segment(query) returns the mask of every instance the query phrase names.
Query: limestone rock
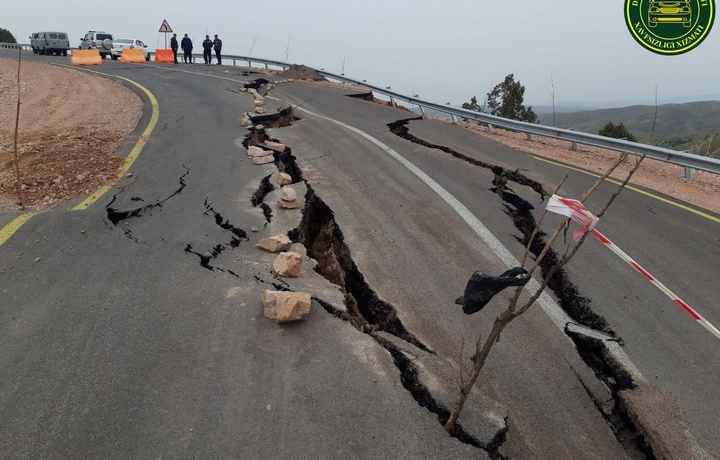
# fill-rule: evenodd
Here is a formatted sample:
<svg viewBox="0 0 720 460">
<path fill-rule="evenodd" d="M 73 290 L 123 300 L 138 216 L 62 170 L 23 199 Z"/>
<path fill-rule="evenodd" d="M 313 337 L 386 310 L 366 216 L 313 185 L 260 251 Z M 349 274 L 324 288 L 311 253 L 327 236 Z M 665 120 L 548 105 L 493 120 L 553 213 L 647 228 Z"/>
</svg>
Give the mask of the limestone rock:
<svg viewBox="0 0 720 460">
<path fill-rule="evenodd" d="M 300 200 L 298 200 L 288 201 L 279 199 L 278 198 L 277 203 L 281 208 L 288 209 L 296 209 L 300 208 L 302 204 L 301 204 Z"/>
<path fill-rule="evenodd" d="M 266 109 L 264 107 L 260 106 L 254 108 L 254 112 L 258 114 L 262 114 L 266 113 Z"/>
<path fill-rule="evenodd" d="M 256 146 L 249 146 L 248 149 L 248 156 L 253 157 L 262 157 L 270 155 L 271 157 L 274 153 L 270 150 L 266 150 Z"/>
<path fill-rule="evenodd" d="M 264 314 L 267 317 L 275 320 L 280 323 L 304 320 L 309 316 L 311 303 L 311 297 L 309 293 L 301 292 L 273 291 L 265 290 L 261 293 L 261 300 L 263 304 Z"/>
<path fill-rule="evenodd" d="M 254 165 L 261 165 L 270 163 L 274 162 L 274 156 L 272 155 L 264 155 L 266 156 L 252 157 L 252 161 Z"/>
<path fill-rule="evenodd" d="M 270 141 L 265 141 L 265 145 L 269 148 L 280 152 L 284 152 L 286 148 L 284 144 L 276 142 Z"/>
<path fill-rule="evenodd" d="M 255 107 L 260 107 L 264 105 L 264 99 L 263 99 L 257 98 L 259 99 L 255 99 L 254 104 Z"/>
<path fill-rule="evenodd" d="M 293 201 L 297 200 L 297 194 L 295 190 L 291 187 L 289 186 L 283 186 L 281 190 L 281 194 L 280 199 L 284 201 Z"/>
<path fill-rule="evenodd" d="M 276 177 L 276 180 L 278 184 L 282 186 L 291 184 L 292 182 L 292 178 L 289 174 L 285 173 L 278 173 Z"/>
<path fill-rule="evenodd" d="M 273 263 L 273 267 L 277 274 L 284 277 L 300 277 L 302 270 L 302 257 L 299 253 L 293 252 L 281 252 L 277 257 Z"/>
<path fill-rule="evenodd" d="M 280 234 L 267 238 L 261 240 L 256 243 L 256 246 L 273 253 L 285 251 L 292 245 L 292 242 L 286 235 Z"/>
<path fill-rule="evenodd" d="M 250 118 L 246 117 L 242 117 L 241 119 L 240 117 L 240 122 L 239 122 L 241 127 L 246 127 L 250 125 L 251 123 L 251 122 Z"/>
</svg>

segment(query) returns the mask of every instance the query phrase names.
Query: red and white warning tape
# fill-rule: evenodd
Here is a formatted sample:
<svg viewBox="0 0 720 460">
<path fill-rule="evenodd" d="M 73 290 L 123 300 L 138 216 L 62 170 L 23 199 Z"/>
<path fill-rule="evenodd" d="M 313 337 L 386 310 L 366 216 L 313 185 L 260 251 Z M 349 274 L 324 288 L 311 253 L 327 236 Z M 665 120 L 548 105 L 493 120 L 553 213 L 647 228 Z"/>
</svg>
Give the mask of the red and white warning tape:
<svg viewBox="0 0 720 460">
<path fill-rule="evenodd" d="M 587 210 L 583 203 L 577 200 L 564 198 L 554 195 L 548 201 L 547 210 L 570 218 L 583 226 L 574 232 L 574 238 L 577 242 L 587 230 L 606 246 L 645 278 L 657 287 L 671 299 L 691 317 L 720 339 L 720 331 L 706 319 L 676 295 L 661 282 L 636 262 L 603 234 L 594 228 L 599 219 Z"/>
</svg>

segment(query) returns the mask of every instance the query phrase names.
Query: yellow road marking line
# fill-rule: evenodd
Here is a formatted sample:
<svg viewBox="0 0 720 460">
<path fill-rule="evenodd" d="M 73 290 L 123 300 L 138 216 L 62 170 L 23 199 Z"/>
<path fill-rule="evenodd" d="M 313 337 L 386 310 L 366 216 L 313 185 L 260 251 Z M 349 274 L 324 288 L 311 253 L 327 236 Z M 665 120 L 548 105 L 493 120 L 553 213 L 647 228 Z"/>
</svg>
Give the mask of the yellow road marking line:
<svg viewBox="0 0 720 460">
<path fill-rule="evenodd" d="M 669 199 L 660 196 L 646 191 L 630 185 L 628 185 L 624 188 L 684 210 L 717 223 L 720 223 L 720 218 L 719 218 Z M 531 154 L 531 157 L 537 160 L 582 173 L 596 178 L 601 177 L 600 175 L 578 168 Z M 622 182 L 607 177 L 606 181 L 618 185 Z"/>
<path fill-rule="evenodd" d="M 157 124 L 159 117 L 159 105 L 157 100 L 154 96 L 148 89 L 136 82 L 127 78 L 123 77 L 106 74 L 100 72 L 84 69 L 88 72 L 106 75 L 124 80 L 138 87 L 147 95 L 150 100 L 152 108 L 152 113 L 150 122 L 125 160 L 123 165 L 118 174 L 118 180 L 124 176 L 130 168 L 141 152 L 147 142 L 147 140 Z M 114 183 L 102 187 L 73 208 L 71 210 L 82 210 L 86 209 L 98 200 L 114 186 Z"/>
<path fill-rule="evenodd" d="M 112 188 L 118 180 L 124 176 L 137 158 L 146 144 L 147 140 L 157 124 L 159 117 L 159 105 L 157 100 L 153 94 L 146 88 L 138 83 L 128 78 L 104 73 L 86 69 L 80 69 L 88 72 L 110 77 L 124 80 L 134 85 L 142 90 L 150 100 L 152 108 L 152 113 L 150 121 L 128 156 L 127 156 L 115 182 L 113 184 L 105 185 L 93 193 L 79 204 L 72 208 L 72 210 L 84 210 L 93 204 Z M 0 246 L 6 242 L 20 227 L 39 212 L 33 212 L 24 214 L 14 219 L 0 230 Z M 55 64 L 61 67 L 69 67 L 75 69 L 75 67 L 59 64 Z"/>
<path fill-rule="evenodd" d="M 39 212 L 29 212 L 31 213 L 26 213 L 19 216 L 14 219 L 0 230 L 0 245 L 4 244 L 20 227 Z"/>
</svg>

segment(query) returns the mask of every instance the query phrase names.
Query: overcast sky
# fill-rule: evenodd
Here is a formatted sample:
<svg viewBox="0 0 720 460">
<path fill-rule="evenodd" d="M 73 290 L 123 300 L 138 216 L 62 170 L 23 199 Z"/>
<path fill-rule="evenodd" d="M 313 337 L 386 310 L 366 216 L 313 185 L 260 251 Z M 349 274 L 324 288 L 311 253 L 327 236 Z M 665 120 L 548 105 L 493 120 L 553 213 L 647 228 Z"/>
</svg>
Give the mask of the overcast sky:
<svg viewBox="0 0 720 460">
<path fill-rule="evenodd" d="M 611 106 L 654 103 L 656 84 L 659 103 L 712 99 L 720 99 L 720 26 L 716 26 L 700 46 L 680 56 L 660 56 L 646 50 L 634 41 L 624 22 L 623 1 L 545 0 L 488 1 L 484 0 L 405 1 L 373 0 L 351 3 L 325 0 L 275 0 L 267 2 L 209 2 L 178 0 L 105 2 L 28 0 L 0 0 L 0 26 L 11 31 L 19 42 L 27 43 L 30 32 L 48 30 L 69 32 L 72 48 L 89 29 L 114 33 L 116 38 L 135 36 L 153 47 L 164 47 L 164 35 L 157 32 L 164 18 L 179 36 L 189 33 L 198 52 L 205 33 L 222 37 L 225 54 L 247 55 L 252 47 L 252 56 L 284 60 L 289 39 L 289 61 L 340 73 L 345 58 L 345 75 L 408 94 L 413 92 L 430 101 L 458 105 L 476 95 L 480 99 L 510 72 L 526 87 L 525 104 L 550 105 L 551 77 L 554 82 L 556 105 Z"/>
</svg>

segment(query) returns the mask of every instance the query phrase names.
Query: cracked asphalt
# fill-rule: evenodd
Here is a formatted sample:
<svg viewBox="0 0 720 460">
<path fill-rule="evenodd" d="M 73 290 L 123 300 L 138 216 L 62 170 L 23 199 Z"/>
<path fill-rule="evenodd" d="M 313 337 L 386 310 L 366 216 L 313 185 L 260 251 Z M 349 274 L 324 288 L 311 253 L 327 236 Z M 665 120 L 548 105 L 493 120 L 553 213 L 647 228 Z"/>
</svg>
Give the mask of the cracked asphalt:
<svg viewBox="0 0 720 460">
<path fill-rule="evenodd" d="M 597 406 L 598 399 L 612 396 L 578 354 L 571 342 L 538 307 L 510 325 L 493 351 L 479 383 L 483 395 L 507 410 L 507 432 L 499 447 L 486 451 L 447 435 L 435 415 L 422 406 L 402 384 L 405 369 L 379 340 L 314 304 L 308 322 L 280 326 L 262 316 L 261 289 L 295 289 L 296 283 L 274 277 L 254 241 L 301 224 L 300 212 L 272 209 L 272 217 L 252 199 L 275 165 L 253 166 L 240 145 L 248 131 L 237 124 L 241 113 L 253 109 L 252 97 L 235 91 L 243 77 L 237 69 L 209 76 L 154 65 L 130 67 L 107 61 L 101 70 L 131 78 L 151 90 L 160 102 L 160 122 L 127 178 L 89 209 L 81 212 L 57 209 L 34 217 L 0 248 L 0 265 L 13 266 L 0 280 L 0 449 L 10 458 L 471 458 L 634 458 L 636 446 L 624 447 Z M 406 329 L 443 362 L 457 362 L 462 339 L 467 351 L 479 332 L 487 331 L 505 296 L 497 296 L 481 314 L 466 317 L 454 302 L 474 269 L 498 274 L 506 268 L 459 216 L 426 186 L 375 145 L 340 126 L 298 110 L 290 127 L 269 129 L 271 136 L 289 145 L 305 180 L 332 211 L 355 264 L 372 290 L 393 308 Z M 718 452 L 716 424 L 711 423 L 717 400 L 712 378 L 720 375 L 720 363 L 710 352 L 716 344 L 663 297 L 600 247 L 586 246 L 581 259 L 567 267 L 570 280 L 624 342 L 631 358 L 647 378 L 677 399 L 693 433 L 708 452 Z M 515 254 L 521 253 L 517 229 L 493 187 L 494 172 L 390 134 L 387 124 L 412 116 L 406 112 L 348 98 L 337 88 L 297 82 L 270 91 L 272 111 L 289 102 L 364 130 L 413 162 L 457 197 Z M 706 269 L 720 256 L 712 225 L 641 197 L 623 195 L 604 221 L 621 247 L 636 247 L 651 260 L 667 260 L 667 244 L 689 253 L 666 264 L 646 264 L 660 279 L 677 280 L 678 290 L 690 304 L 707 305 L 720 294 Z M 407 126 L 414 135 L 523 174 L 551 190 L 567 172 L 488 142 L 478 149 L 478 138 L 449 124 L 410 121 Z M 540 209 L 543 200 L 532 188 L 508 181 L 507 186 L 525 201 Z M 590 179 L 573 173 L 565 190 L 579 195 Z M 651 224 L 660 240 L 622 229 Z M 312 294 L 331 303 L 330 287 Z M 457 388 L 451 374 L 438 387 Z M 656 211 L 650 217 L 638 212 L 649 205 Z M 716 324 L 719 311 L 704 312 Z M 704 362 L 687 356 L 704 352 Z M 679 268 L 693 277 L 676 277 Z M 264 203 L 272 206 L 272 191 Z"/>
</svg>

